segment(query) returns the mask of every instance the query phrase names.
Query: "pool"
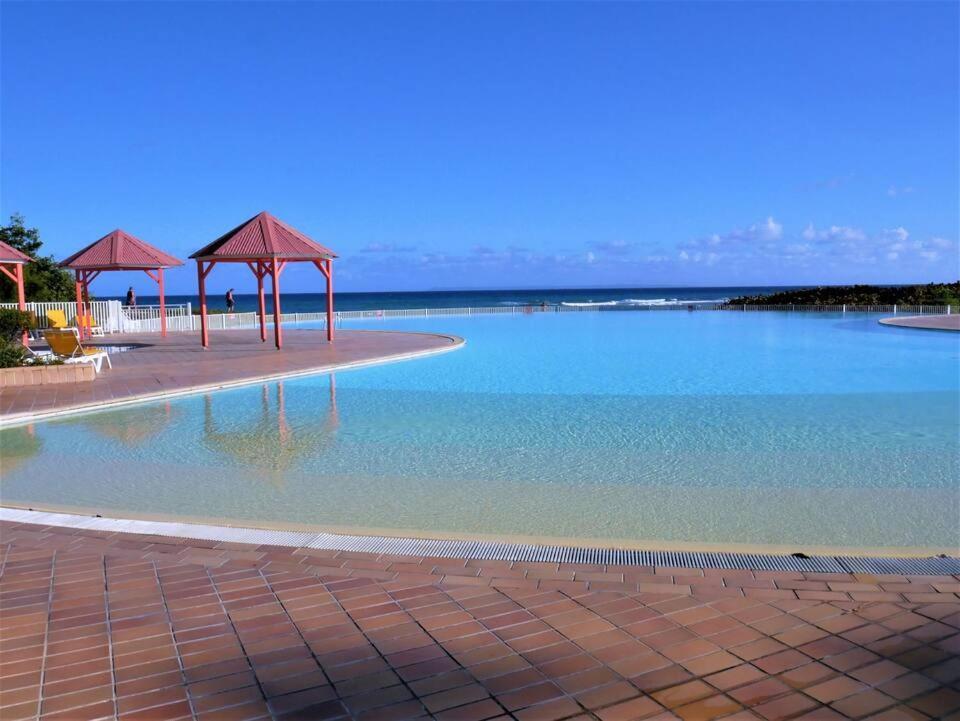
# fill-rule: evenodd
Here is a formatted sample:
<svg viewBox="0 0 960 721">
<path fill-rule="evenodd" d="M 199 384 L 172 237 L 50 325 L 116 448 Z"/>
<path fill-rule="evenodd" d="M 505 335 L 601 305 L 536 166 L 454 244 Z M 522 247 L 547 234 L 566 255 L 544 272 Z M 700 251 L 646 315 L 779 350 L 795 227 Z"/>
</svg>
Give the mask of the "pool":
<svg viewBox="0 0 960 721">
<path fill-rule="evenodd" d="M 798 549 L 836 548 L 955 551 L 960 545 L 960 372 L 960 335 L 880 326 L 874 314 L 659 312 L 570 313 L 358 321 L 347 327 L 448 332 L 466 338 L 466 348 L 441 356 L 183 398 L 0 431 L 0 502 L 49 508 L 80 508 L 105 514 L 157 515 L 425 535 L 517 537 L 658 546 L 762 545 Z"/>
</svg>

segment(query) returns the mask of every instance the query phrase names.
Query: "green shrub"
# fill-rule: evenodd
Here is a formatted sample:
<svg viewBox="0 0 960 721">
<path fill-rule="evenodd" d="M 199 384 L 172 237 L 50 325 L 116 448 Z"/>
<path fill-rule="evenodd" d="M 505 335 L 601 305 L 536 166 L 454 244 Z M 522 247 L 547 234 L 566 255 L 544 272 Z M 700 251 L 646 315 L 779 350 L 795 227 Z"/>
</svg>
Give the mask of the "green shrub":
<svg viewBox="0 0 960 721">
<path fill-rule="evenodd" d="M 23 366 L 27 358 L 28 352 L 23 346 L 16 342 L 12 342 L 7 340 L 0 340 L 0 368 L 11 368 Z"/>
<path fill-rule="evenodd" d="M 19 341 L 24 331 L 31 329 L 36 326 L 36 321 L 35 317 L 32 313 L 9 308 L 0 308 L 0 341 L 10 342 Z"/>
</svg>

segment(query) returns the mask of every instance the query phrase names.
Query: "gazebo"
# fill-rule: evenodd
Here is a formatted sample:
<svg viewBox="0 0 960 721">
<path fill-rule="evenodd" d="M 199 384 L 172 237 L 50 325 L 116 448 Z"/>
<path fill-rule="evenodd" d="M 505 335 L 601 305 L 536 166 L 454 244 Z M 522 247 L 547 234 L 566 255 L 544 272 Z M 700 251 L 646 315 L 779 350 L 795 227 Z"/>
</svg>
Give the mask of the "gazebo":
<svg viewBox="0 0 960 721">
<path fill-rule="evenodd" d="M 32 261 L 31 257 L 5 243 L 0 240 L 0 270 L 15 283 L 17 291 L 17 303 L 19 310 L 25 311 L 26 307 L 24 284 L 24 268 L 27 263 Z M 24 332 L 23 342 L 26 346 L 29 337 Z"/>
<path fill-rule="evenodd" d="M 164 286 L 164 269 L 184 265 L 182 261 L 129 234 L 120 229 L 116 229 L 64 260 L 58 265 L 75 271 L 76 284 L 77 321 L 82 333 L 90 334 L 89 314 L 83 312 L 84 299 L 89 300 L 89 284 L 104 271 L 120 271 L 141 270 L 158 284 L 160 327 L 162 336 L 166 337 L 166 324 Z"/>
<path fill-rule="evenodd" d="M 261 212 L 190 256 L 197 261 L 201 325 L 201 340 L 203 347 L 209 347 L 205 281 L 213 267 L 219 263 L 245 263 L 257 278 L 259 318 L 261 342 L 266 340 L 264 280 L 269 273 L 271 277 L 274 321 L 275 346 L 279 350 L 282 346 L 282 339 L 279 278 L 286 265 L 293 262 L 309 262 L 315 265 L 326 279 L 327 340 L 332 342 L 334 337 L 333 318 L 332 260 L 337 257 L 334 252 L 266 212 Z"/>
</svg>

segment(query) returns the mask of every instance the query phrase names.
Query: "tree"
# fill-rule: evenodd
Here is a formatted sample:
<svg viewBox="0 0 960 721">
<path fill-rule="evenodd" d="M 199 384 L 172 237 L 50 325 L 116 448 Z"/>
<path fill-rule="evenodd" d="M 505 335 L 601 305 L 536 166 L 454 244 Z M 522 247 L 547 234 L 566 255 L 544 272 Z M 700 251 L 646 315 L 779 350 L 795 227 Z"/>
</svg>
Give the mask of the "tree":
<svg viewBox="0 0 960 721">
<path fill-rule="evenodd" d="M 52 256 L 43 256 L 39 254 L 42 245 L 37 228 L 26 228 L 22 214 L 11 214 L 10 225 L 0 227 L 0 240 L 33 258 L 33 262 L 26 265 L 24 275 L 25 294 L 28 301 L 36 302 L 53 301 L 71 301 L 75 296 L 74 282 L 69 272 L 59 267 Z M 14 302 L 17 296 L 15 284 L 4 276 L 0 280 L 0 302 Z"/>
</svg>

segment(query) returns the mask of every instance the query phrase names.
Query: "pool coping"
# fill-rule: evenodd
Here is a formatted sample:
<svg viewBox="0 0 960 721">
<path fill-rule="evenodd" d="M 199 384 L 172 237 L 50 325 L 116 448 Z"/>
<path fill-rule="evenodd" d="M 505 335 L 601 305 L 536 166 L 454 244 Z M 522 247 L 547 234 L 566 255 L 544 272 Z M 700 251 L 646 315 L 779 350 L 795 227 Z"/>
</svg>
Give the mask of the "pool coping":
<svg viewBox="0 0 960 721">
<path fill-rule="evenodd" d="M 507 541 L 386 536 L 255 528 L 251 527 L 93 516 L 0 506 L 0 521 L 46 526 L 65 527 L 89 531 L 132 534 L 231 543 L 396 556 L 412 556 L 534 563 L 568 563 L 639 566 L 831 573 L 855 573 L 909 575 L 960 575 L 960 556 L 932 556 L 928 557 L 784 554 L 749 552 L 647 550 L 612 546 L 602 547 L 525 543 Z"/>
<path fill-rule="evenodd" d="M 101 400 L 34 413 L 0 415 L 0 429 L 26 425 L 68 416 L 97 412 L 135 405 L 242 387 L 251 385 L 349 370 L 437 355 L 461 349 L 467 343 L 464 338 L 450 334 L 384 330 L 380 333 L 402 333 L 414 335 L 427 335 L 448 339 L 451 345 L 417 351 L 411 351 L 374 358 L 326 365 L 193 386 L 172 390 L 164 390 L 109 400 Z M 363 329 L 356 332 L 369 332 Z"/>
<path fill-rule="evenodd" d="M 947 314 L 945 315 L 923 315 L 893 316 L 879 319 L 878 323 L 884 326 L 920 330 L 954 333 L 960 332 L 960 327 L 953 327 L 947 324 L 946 320 L 955 323 L 956 314 Z"/>
</svg>

